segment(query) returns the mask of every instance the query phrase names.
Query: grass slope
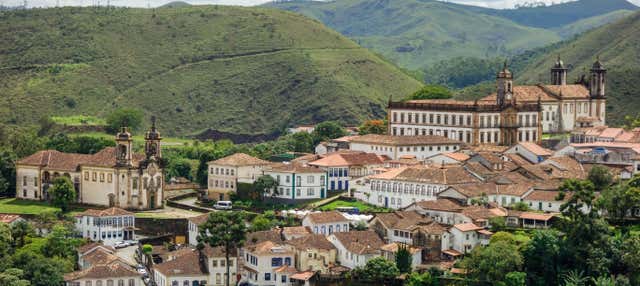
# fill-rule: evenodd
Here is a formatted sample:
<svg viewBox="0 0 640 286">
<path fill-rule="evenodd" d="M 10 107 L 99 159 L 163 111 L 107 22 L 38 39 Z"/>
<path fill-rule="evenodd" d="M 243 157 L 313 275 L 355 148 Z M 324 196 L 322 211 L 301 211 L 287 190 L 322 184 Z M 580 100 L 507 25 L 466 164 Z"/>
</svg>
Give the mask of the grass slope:
<svg viewBox="0 0 640 286">
<path fill-rule="evenodd" d="M 210 127 L 224 131 L 251 134 L 266 133 L 289 124 L 311 123 L 331 119 L 353 124 L 367 118 L 382 115 L 384 105 L 390 94 L 403 95 L 419 89 L 421 85 L 391 64 L 318 22 L 296 14 L 274 9 L 213 6 L 195 6 L 178 8 L 142 9 L 118 8 L 59 8 L 4 12 L 0 13 L 0 95 L 0 121 L 21 124 L 33 123 L 42 116 L 58 116 L 83 115 L 103 117 L 117 107 L 135 107 L 143 109 L 146 115 L 157 115 L 165 135 L 181 135 L 193 133 Z"/>
<path fill-rule="evenodd" d="M 630 114 L 637 115 L 640 108 L 640 100 L 638 96 L 640 92 L 640 86 L 636 83 L 640 75 L 640 24 L 640 13 L 636 13 L 623 19 L 583 34 L 573 40 L 565 42 L 552 49 L 547 49 L 542 53 L 538 53 L 526 60 L 527 64 L 516 74 L 516 81 L 521 82 L 532 83 L 548 81 L 550 67 L 557 55 L 561 55 L 565 63 L 569 65 L 569 80 L 573 81 L 579 76 L 588 71 L 598 55 L 608 70 L 607 75 L 607 93 L 608 97 L 607 116 L 610 124 L 619 124 L 625 116 Z"/>
<path fill-rule="evenodd" d="M 380 53 L 402 67 L 413 70 L 421 69 L 438 61 L 458 56 L 485 58 L 515 54 L 524 50 L 542 46 L 560 39 L 553 31 L 522 26 L 507 19 L 476 12 L 473 7 L 435 1 L 415 0 L 338 0 L 330 2 L 298 1 L 270 4 L 270 6 L 297 12 L 321 21 L 330 27 L 350 37 L 363 46 Z"/>
<path fill-rule="evenodd" d="M 568 38 L 582 33 L 589 30 L 602 26 L 606 24 L 614 22 L 623 18 L 629 16 L 634 13 L 634 11 L 628 10 L 619 10 L 611 12 L 601 15 L 595 16 L 577 21 L 573 23 L 554 29 L 560 36 L 564 38 Z"/>
</svg>

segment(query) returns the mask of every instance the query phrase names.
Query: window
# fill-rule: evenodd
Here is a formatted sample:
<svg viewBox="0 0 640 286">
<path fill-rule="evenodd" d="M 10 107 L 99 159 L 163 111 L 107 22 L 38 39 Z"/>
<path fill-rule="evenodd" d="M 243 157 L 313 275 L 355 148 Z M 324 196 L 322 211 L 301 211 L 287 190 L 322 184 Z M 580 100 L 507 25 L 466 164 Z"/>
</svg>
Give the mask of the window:
<svg viewBox="0 0 640 286">
<path fill-rule="evenodd" d="M 286 265 L 291 266 L 291 259 L 290 257 L 286 257 L 284 260 Z"/>
<path fill-rule="evenodd" d="M 112 280 L 107 280 L 107 286 L 114 286 L 114 281 Z"/>
<path fill-rule="evenodd" d="M 123 279 L 119 279 L 118 282 L 118 286 L 125 286 L 125 283 Z"/>
<path fill-rule="evenodd" d="M 212 259 L 212 267 L 217 267 L 218 265 L 218 261 L 214 259 L 213 261 Z"/>
<path fill-rule="evenodd" d="M 265 281 L 270 281 L 271 279 L 271 273 L 265 273 L 264 278 Z"/>
<path fill-rule="evenodd" d="M 110 183 L 111 183 L 113 179 L 113 175 L 112 174 L 108 174 L 107 177 L 107 182 Z"/>
<path fill-rule="evenodd" d="M 93 182 L 97 181 L 97 172 L 93 172 L 92 175 L 92 181 L 95 181 Z"/>
<path fill-rule="evenodd" d="M 89 180 L 89 173 L 90 172 L 86 171 L 84 173 L 84 180 L 87 181 Z"/>
<path fill-rule="evenodd" d="M 271 261 L 272 267 L 274 267 L 282 266 L 282 258 L 276 257 L 274 258 L 272 258 L 272 263 Z"/>
<path fill-rule="evenodd" d="M 104 182 L 105 180 L 105 174 L 104 173 L 100 173 L 100 182 Z"/>
<path fill-rule="evenodd" d="M 286 283 L 287 281 L 287 276 L 286 275 L 282 275 L 281 277 L 281 281 L 282 283 Z"/>
</svg>

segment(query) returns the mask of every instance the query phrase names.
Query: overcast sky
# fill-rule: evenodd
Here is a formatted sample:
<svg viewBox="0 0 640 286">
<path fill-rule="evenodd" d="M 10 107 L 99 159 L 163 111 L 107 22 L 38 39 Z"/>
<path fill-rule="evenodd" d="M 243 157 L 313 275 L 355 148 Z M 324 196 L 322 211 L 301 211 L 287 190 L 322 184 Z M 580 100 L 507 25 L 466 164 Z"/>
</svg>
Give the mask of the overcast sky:
<svg viewBox="0 0 640 286">
<path fill-rule="evenodd" d="M 104 5 L 109 1 L 112 5 L 138 7 L 145 7 L 149 6 L 154 7 L 162 5 L 174 1 L 172 0 L 26 0 L 29 6 L 41 7 L 46 6 L 54 6 L 58 5 L 65 6 L 82 6 L 93 5 L 97 3 Z M 511 8 L 515 5 L 527 2 L 544 2 L 548 4 L 571 1 L 572 0 L 446 0 L 444 1 L 494 8 Z M 236 5 L 242 5 L 246 6 L 262 4 L 272 0 L 182 0 L 192 4 L 213 4 Z M 11 6 L 15 6 L 22 5 L 24 0 L 0 0 L 0 5 Z M 640 5 L 640 0 L 627 0 L 637 5 Z"/>
</svg>

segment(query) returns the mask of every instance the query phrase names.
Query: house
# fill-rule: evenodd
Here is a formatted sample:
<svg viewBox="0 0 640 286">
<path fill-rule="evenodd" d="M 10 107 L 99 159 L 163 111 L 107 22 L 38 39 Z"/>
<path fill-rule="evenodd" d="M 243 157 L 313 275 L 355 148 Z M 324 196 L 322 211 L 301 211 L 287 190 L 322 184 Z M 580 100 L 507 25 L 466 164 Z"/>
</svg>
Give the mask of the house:
<svg viewBox="0 0 640 286">
<path fill-rule="evenodd" d="M 205 260 L 201 257 L 203 254 L 197 250 L 191 249 L 182 249 L 171 255 L 169 255 L 169 258 L 161 263 L 153 265 L 154 282 L 159 286 L 164 286 L 187 285 L 193 286 L 208 285 L 216 285 L 207 283 L 209 277 L 206 264 L 204 262 Z"/>
<path fill-rule="evenodd" d="M 523 202 L 527 204 L 529 207 L 531 209 L 548 212 L 559 213 L 562 205 L 563 204 L 570 200 L 573 194 L 569 192 L 565 193 L 561 193 L 560 191 L 542 190 L 534 190 L 523 198 Z"/>
<path fill-rule="evenodd" d="M 294 267 L 295 263 L 295 252 L 292 246 L 285 244 L 281 244 L 270 241 L 263 242 L 243 247 L 244 259 L 244 268 L 242 271 L 242 281 L 250 284 L 259 286 L 274 285 L 290 285 L 290 274 L 297 272 Z"/>
<path fill-rule="evenodd" d="M 426 159 L 425 161 L 430 163 L 433 164 L 439 164 L 443 165 L 448 164 L 462 164 L 467 161 L 470 157 L 470 156 L 464 153 L 460 152 L 455 152 L 451 153 L 447 153 L 437 154 Z"/>
<path fill-rule="evenodd" d="M 188 243 L 192 246 L 196 246 L 198 243 L 197 238 L 199 234 L 199 226 L 205 223 L 209 217 L 209 213 L 204 214 L 193 217 L 189 217 L 187 220 L 188 228 Z"/>
<path fill-rule="evenodd" d="M 374 153 L 356 152 L 350 152 L 346 153 L 339 152 L 335 153 L 329 154 L 320 159 L 309 163 L 309 165 L 319 167 L 327 173 L 328 182 L 327 185 L 329 191 L 344 190 L 349 190 L 350 180 L 356 178 L 373 174 L 374 169 L 384 167 L 384 158 Z"/>
<path fill-rule="evenodd" d="M 291 227 L 283 227 L 282 230 L 282 235 L 285 240 L 288 241 L 308 236 L 313 233 L 310 228 L 303 226 L 295 226 Z"/>
<path fill-rule="evenodd" d="M 410 254 L 411 259 L 411 266 L 414 270 L 422 264 L 421 248 L 419 248 L 408 245 L 404 245 L 401 243 L 390 243 L 384 245 L 380 247 L 381 255 L 385 258 L 390 261 L 396 261 L 396 255 L 398 251 L 402 246 L 406 247 Z"/>
<path fill-rule="evenodd" d="M 84 238 L 94 241 L 101 241 L 107 245 L 113 245 L 115 242 L 127 240 L 135 240 L 135 218 L 134 213 L 119 208 L 114 207 L 102 210 L 89 209 L 75 216 L 76 220 L 76 231 Z"/>
<path fill-rule="evenodd" d="M 312 232 L 316 234 L 329 235 L 336 232 L 348 232 L 350 227 L 350 221 L 341 213 L 337 211 L 330 211 L 326 212 L 316 212 L 310 213 L 305 216 L 302 221 L 302 226 L 308 227 Z"/>
<path fill-rule="evenodd" d="M 57 177 L 64 176 L 68 177 L 74 185 L 77 203 L 109 207 L 116 207 L 141 210 L 161 208 L 163 204 L 163 190 L 164 186 L 163 163 L 160 145 L 162 138 L 157 130 L 153 119 L 152 127 L 145 135 L 144 154 L 133 153 L 133 137 L 125 126 L 115 136 L 116 147 L 108 147 L 92 155 L 83 154 L 65 153 L 54 150 L 43 150 L 22 159 L 16 163 L 16 198 L 45 201 L 50 199 L 49 189 Z"/>
<path fill-rule="evenodd" d="M 438 198 L 448 198 L 458 200 L 464 204 L 470 205 L 475 201 L 480 201 L 485 200 L 488 202 L 494 202 L 500 206 L 507 207 L 522 201 L 522 198 L 531 191 L 533 190 L 533 183 L 527 182 L 511 183 L 513 182 L 496 181 L 498 182 L 491 182 L 471 184 L 451 186 L 438 194 Z"/>
<path fill-rule="evenodd" d="M 318 272 L 321 274 L 329 274 L 329 267 L 336 263 L 337 255 L 337 250 L 333 244 L 322 234 L 313 234 L 293 239 L 286 243 L 292 246 L 295 252 L 295 268 L 302 271 L 309 271 Z"/>
<path fill-rule="evenodd" d="M 429 134 L 440 135 L 475 145 L 482 144 L 493 144 L 509 146 L 519 142 L 539 142 L 543 132 L 550 133 L 571 131 L 584 125 L 597 126 L 605 125 L 606 102 L 605 87 L 606 69 L 598 59 L 593 65 L 588 83 L 585 79 L 579 84 L 566 84 L 567 69 L 559 58 L 551 69 L 551 84 L 545 85 L 518 86 L 513 84 L 513 75 L 508 69 L 506 63 L 496 76 L 496 92 L 479 100 L 473 101 L 461 101 L 448 99 L 414 100 L 389 103 L 389 135 L 413 136 Z"/>
<path fill-rule="evenodd" d="M 406 244 L 412 247 L 420 250 L 419 257 L 421 261 L 428 261 L 436 259 L 440 256 L 442 241 L 448 239 L 447 229 L 429 217 L 425 215 L 420 214 L 415 211 L 396 211 L 392 213 L 379 213 L 369 222 L 369 228 L 375 231 L 382 238 L 385 243 L 397 243 Z"/>
<path fill-rule="evenodd" d="M 471 223 L 465 223 L 461 224 L 456 224 L 451 227 L 449 231 L 451 235 L 449 241 L 445 241 L 443 244 L 443 249 L 451 249 L 463 254 L 469 253 L 474 248 L 479 245 L 488 245 L 490 237 L 493 233 L 484 229 L 484 228 Z"/>
<path fill-rule="evenodd" d="M 271 165 L 270 167 L 265 169 L 264 174 L 273 177 L 277 183 L 276 187 L 267 194 L 272 197 L 290 201 L 303 200 L 307 200 L 323 198 L 327 197 L 327 177 L 325 171 L 317 167 L 306 164 L 294 162 L 286 162 Z"/>
<path fill-rule="evenodd" d="M 27 221 L 19 215 L 15 214 L 8 214 L 0 213 L 0 223 L 4 223 L 10 226 L 12 226 L 19 222 L 22 222 Z"/>
<path fill-rule="evenodd" d="M 263 174 L 263 170 L 271 163 L 267 161 L 259 159 L 243 153 L 235 153 L 235 154 L 216 160 L 208 162 L 208 186 L 207 190 L 209 198 L 216 200 L 229 200 L 229 195 L 237 192 L 238 183 L 252 183 Z"/>
<path fill-rule="evenodd" d="M 486 205 L 463 205 L 457 200 L 446 198 L 440 198 L 434 201 L 427 201 L 417 202 L 404 209 L 410 211 L 416 211 L 421 214 L 431 217 L 435 221 L 442 224 L 450 225 L 472 223 L 482 227 L 489 227 L 489 219 L 496 217 L 505 217 L 507 213 L 505 209 L 490 204 Z"/>
<path fill-rule="evenodd" d="M 415 156 L 418 160 L 422 161 L 436 154 L 454 152 L 460 150 L 464 144 L 463 142 L 441 136 L 428 135 L 412 136 L 395 136 L 389 135 L 367 134 L 368 135 L 355 136 L 349 140 L 351 150 L 373 153 L 383 156 L 387 156 L 393 160 L 397 160 L 403 156 L 410 155 Z"/>
<path fill-rule="evenodd" d="M 506 218 L 505 222 L 507 226 L 520 228 L 541 229 L 546 229 L 551 227 L 552 223 L 555 218 L 555 215 L 546 213 L 524 212 L 509 210 Z"/>
<path fill-rule="evenodd" d="M 206 259 L 208 278 L 208 283 L 205 285 L 212 285 L 221 286 L 225 285 L 227 273 L 226 254 L 224 247 L 215 247 L 205 246 L 202 253 Z M 239 268 L 240 266 L 238 258 L 238 251 L 234 249 L 230 251 L 229 269 L 230 267 L 230 285 L 235 285 L 237 280 L 237 273 L 240 273 Z"/>
<path fill-rule="evenodd" d="M 144 284 L 139 273 L 132 267 L 120 261 L 117 261 L 112 263 L 95 265 L 89 267 L 83 270 L 72 272 L 64 275 L 65 286 L 108 285 L 144 286 Z"/>
<path fill-rule="evenodd" d="M 107 264 L 120 259 L 119 257 L 115 255 L 115 248 L 111 246 L 107 246 L 99 242 L 91 242 L 77 248 L 78 260 L 78 265 L 79 269 L 85 269 L 98 264 Z"/>
<path fill-rule="evenodd" d="M 337 260 L 341 265 L 352 269 L 365 266 L 368 261 L 381 255 L 380 247 L 384 245 L 384 243 L 374 231 L 366 231 L 335 232 L 328 237 L 328 240 L 337 248 Z"/>
<path fill-rule="evenodd" d="M 605 142 L 618 142 L 637 143 L 640 139 L 640 130 L 627 131 L 622 128 L 613 128 L 606 126 L 598 126 L 594 127 L 576 129 L 571 132 L 570 143 L 582 143 Z"/>
<path fill-rule="evenodd" d="M 508 149 L 503 153 L 508 154 L 517 154 L 528 160 L 530 162 L 535 164 L 543 161 L 550 157 L 553 153 L 552 151 L 542 147 L 532 142 L 521 142 Z"/>
<path fill-rule="evenodd" d="M 463 167 L 458 165 L 432 166 L 419 165 L 394 169 L 384 173 L 368 176 L 368 182 L 363 186 L 358 186 L 361 191 L 368 193 L 368 203 L 379 206 L 395 209 L 403 208 L 415 202 L 427 200 L 435 200 L 438 193 L 450 186 L 461 184 L 468 184 L 480 182 L 480 179 L 469 172 Z"/>
</svg>

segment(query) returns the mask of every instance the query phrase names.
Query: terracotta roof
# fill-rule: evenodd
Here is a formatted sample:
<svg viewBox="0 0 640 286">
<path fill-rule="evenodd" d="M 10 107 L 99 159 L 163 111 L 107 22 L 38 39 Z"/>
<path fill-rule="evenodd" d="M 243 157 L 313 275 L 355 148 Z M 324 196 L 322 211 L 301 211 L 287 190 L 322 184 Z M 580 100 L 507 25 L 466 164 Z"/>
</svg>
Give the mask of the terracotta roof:
<svg viewBox="0 0 640 286">
<path fill-rule="evenodd" d="M 389 213 L 381 213 L 377 214 L 374 220 L 378 220 L 382 222 L 386 227 L 390 229 L 407 230 L 412 230 L 418 227 L 428 225 L 434 222 L 433 220 L 420 214 L 415 211 L 396 211 Z"/>
<path fill-rule="evenodd" d="M 469 155 L 459 152 L 455 152 L 453 153 L 447 153 L 443 154 L 443 155 L 455 160 L 462 162 L 463 162 L 469 159 L 470 157 Z"/>
<path fill-rule="evenodd" d="M 578 161 L 574 158 L 569 156 L 559 156 L 557 157 L 552 157 L 541 163 L 537 166 L 545 167 L 543 166 L 554 166 L 551 173 L 551 177 L 555 179 L 567 179 L 572 178 L 579 179 L 583 179 L 587 178 L 588 174 L 584 169 L 583 165 Z"/>
<path fill-rule="evenodd" d="M 335 249 L 335 247 L 332 243 L 328 241 L 324 235 L 320 234 L 310 234 L 305 236 L 293 239 L 286 243 L 289 244 L 299 250 L 314 249 L 319 249 L 328 250 Z"/>
<path fill-rule="evenodd" d="M 444 253 L 455 257 L 455 256 L 459 256 L 463 255 L 462 253 L 456 250 L 452 249 L 449 249 L 441 251 Z"/>
<path fill-rule="evenodd" d="M 455 224 L 453 227 L 463 232 L 473 231 L 477 231 L 483 229 L 483 228 L 476 225 L 472 223 L 466 223 L 462 224 Z"/>
<path fill-rule="evenodd" d="M 507 216 L 507 211 L 503 209 L 499 208 L 480 206 L 472 205 L 474 206 L 468 206 L 463 209 L 461 213 L 475 221 L 486 220 L 495 217 L 503 217 Z"/>
<path fill-rule="evenodd" d="M 0 214 L 0 223 L 4 223 L 9 224 L 15 221 L 20 218 L 20 216 L 15 214 Z"/>
<path fill-rule="evenodd" d="M 153 266 L 154 271 L 158 271 L 167 277 L 180 276 L 203 276 L 208 274 L 203 267 L 200 262 L 199 255 L 198 251 L 189 249 L 189 252 L 182 255 L 177 256 L 172 260 L 157 264 Z"/>
<path fill-rule="evenodd" d="M 300 272 L 292 275 L 291 274 L 290 279 L 297 280 L 306 281 L 308 280 L 315 275 L 316 272 L 312 271 L 303 271 L 305 272 Z"/>
<path fill-rule="evenodd" d="M 602 137 L 614 139 L 615 138 L 623 132 L 624 132 L 624 129 L 620 128 L 605 128 L 599 135 L 599 137 Z"/>
<path fill-rule="evenodd" d="M 416 205 L 426 210 L 448 211 L 451 212 L 460 212 L 464 207 L 452 199 L 442 198 L 438 198 L 437 200 L 429 201 L 424 201 L 416 202 Z"/>
<path fill-rule="evenodd" d="M 225 247 L 221 246 L 217 247 L 212 247 L 208 245 L 205 245 L 204 249 L 202 250 L 203 254 L 209 258 L 220 257 L 224 257 L 226 256 L 226 252 Z M 237 257 L 238 251 L 237 253 L 237 249 L 232 249 L 230 252 L 230 258 Z"/>
<path fill-rule="evenodd" d="M 125 262 L 119 257 L 113 254 L 114 252 L 107 250 L 103 248 L 99 248 L 86 254 L 82 256 L 83 261 L 93 266 L 98 265 L 110 264 L 110 263 L 119 261 L 120 262 Z"/>
<path fill-rule="evenodd" d="M 286 163 L 277 163 L 271 164 L 267 171 L 277 172 L 290 173 L 324 173 L 326 172 L 317 167 L 296 162 L 290 162 Z"/>
<path fill-rule="evenodd" d="M 115 252 L 115 248 L 111 246 L 106 246 L 100 242 L 91 242 L 81 246 L 77 249 L 80 254 L 84 254 L 89 251 L 93 250 L 93 249 L 98 247 L 101 249 L 103 249 L 112 253 Z"/>
<path fill-rule="evenodd" d="M 381 250 L 393 253 L 397 253 L 397 252 L 399 248 L 399 244 L 397 243 L 390 243 L 380 247 Z M 413 254 L 417 253 L 421 251 L 421 249 L 416 247 L 411 246 L 407 246 L 408 249 L 411 254 Z"/>
<path fill-rule="evenodd" d="M 312 232 L 308 227 L 302 226 L 296 226 L 292 227 L 283 227 L 282 230 L 282 234 L 285 235 L 307 235 L 312 233 Z"/>
<path fill-rule="evenodd" d="M 337 211 L 329 211 L 327 212 L 315 212 L 307 214 L 307 216 L 313 223 L 320 224 L 338 222 L 344 222 L 349 220 L 343 216 L 345 215 Z"/>
<path fill-rule="evenodd" d="M 523 212 L 525 213 L 521 213 L 519 217 L 521 219 L 529 219 L 543 221 L 547 221 L 553 218 L 554 216 L 555 215 L 551 214 L 533 213 L 531 212 Z"/>
<path fill-rule="evenodd" d="M 120 208 L 114 207 L 113 207 L 106 209 L 102 210 L 92 209 L 88 209 L 83 212 L 76 215 L 76 217 L 85 216 L 99 217 L 112 216 L 117 216 L 134 215 L 134 213 L 125 210 Z"/>
<path fill-rule="evenodd" d="M 92 155 L 71 153 L 65 153 L 54 150 L 47 150 L 39 151 L 29 156 L 18 161 L 18 164 L 23 165 L 27 165 L 43 167 L 54 170 L 69 171 L 77 171 L 81 165 L 104 167 L 113 167 L 116 163 L 116 151 L 115 147 L 107 147 Z M 139 162 L 145 159 L 144 154 L 133 154 L 132 163 L 134 167 L 139 165 Z"/>
<path fill-rule="evenodd" d="M 504 154 L 505 158 L 506 157 L 517 166 L 527 165 L 531 165 L 532 163 L 520 155 L 516 153 L 513 153 L 509 154 Z"/>
<path fill-rule="evenodd" d="M 360 231 L 338 232 L 331 234 L 336 237 L 347 250 L 348 251 L 355 254 L 373 254 L 378 253 L 380 248 L 384 243 L 374 231 L 368 230 L 366 231 Z"/>
<path fill-rule="evenodd" d="M 420 183 L 427 183 L 449 185 L 471 183 L 479 182 L 480 180 L 464 169 L 464 167 L 457 165 L 447 165 L 443 167 L 439 166 L 430 166 L 421 165 L 417 166 L 409 166 L 396 169 L 380 174 L 370 176 L 371 179 L 381 179 L 399 181 L 404 181 Z"/>
<path fill-rule="evenodd" d="M 244 166 L 263 165 L 267 165 L 271 163 L 269 162 L 249 155 L 244 153 L 236 153 L 229 156 L 216 160 L 208 162 L 208 164 L 222 165 L 227 166 Z"/>
<path fill-rule="evenodd" d="M 534 154 L 540 156 L 550 156 L 554 153 L 552 151 L 542 147 L 534 143 L 530 142 L 521 142 L 518 144 Z"/>
<path fill-rule="evenodd" d="M 589 97 L 589 92 L 587 88 L 582 85 L 573 84 L 575 85 L 544 85 L 522 86 L 513 86 L 513 93 L 517 103 L 536 103 L 539 97 L 541 102 L 554 102 L 559 100 L 560 98 L 565 99 L 581 99 L 579 98 L 588 99 Z M 497 97 L 496 92 L 480 100 L 483 101 L 495 102 Z"/>
<path fill-rule="evenodd" d="M 192 223 L 199 226 L 200 225 L 206 222 L 208 218 L 210 213 L 207 213 L 193 217 L 189 217 L 187 220 Z"/>
<path fill-rule="evenodd" d="M 272 241 L 263 241 L 263 242 L 253 245 L 246 247 L 246 250 L 254 254 L 259 255 L 284 254 L 293 254 L 292 249 L 287 245 L 279 243 L 276 243 Z"/>
<path fill-rule="evenodd" d="M 266 241 L 270 241 L 274 242 L 279 243 L 284 241 L 281 234 L 279 230 L 268 230 L 264 231 L 260 231 L 248 233 L 246 238 L 245 245 L 246 246 L 260 243 Z"/>
<path fill-rule="evenodd" d="M 297 273 L 297 269 L 296 268 L 285 264 L 275 269 L 274 268 L 274 272 L 279 273 L 293 274 Z"/>
<path fill-rule="evenodd" d="M 382 145 L 403 146 L 426 145 L 459 144 L 464 144 L 463 142 L 455 140 L 440 136 L 394 136 L 388 135 L 368 134 L 366 135 L 358 136 L 351 139 L 351 143 L 377 144 Z"/>
<path fill-rule="evenodd" d="M 594 142 L 590 143 L 574 143 L 570 145 L 576 148 L 592 148 L 596 147 L 613 148 L 626 149 L 630 149 L 637 153 L 640 153 L 640 143 L 622 142 Z"/>
<path fill-rule="evenodd" d="M 473 198 L 480 197 L 484 195 L 498 194 L 497 185 L 494 183 L 477 183 L 473 184 L 465 184 L 448 187 L 452 189 L 465 196 L 468 198 Z"/>
<path fill-rule="evenodd" d="M 122 263 L 112 263 L 105 265 L 94 265 L 84 270 L 70 273 L 64 275 L 64 280 L 68 282 L 83 279 L 97 279 L 116 278 L 137 277 L 141 276 L 132 267 Z"/>
<path fill-rule="evenodd" d="M 381 165 L 385 162 L 379 155 L 372 153 L 366 153 L 362 152 L 360 153 L 339 153 L 331 154 L 323 158 L 309 163 L 311 165 L 324 167 L 343 166 L 351 166 L 355 165 L 359 166 L 372 165 Z"/>
<path fill-rule="evenodd" d="M 538 190 L 534 190 L 525 197 L 524 200 L 534 201 L 555 202 L 559 202 L 556 199 L 560 192 L 561 191 L 550 191 Z M 566 192 L 563 200 L 560 201 L 564 202 L 568 201 L 571 198 L 573 194 L 569 192 Z"/>
</svg>

